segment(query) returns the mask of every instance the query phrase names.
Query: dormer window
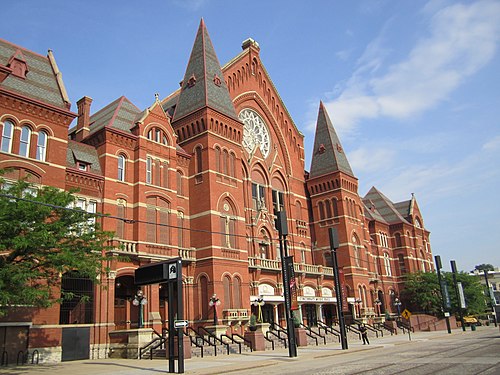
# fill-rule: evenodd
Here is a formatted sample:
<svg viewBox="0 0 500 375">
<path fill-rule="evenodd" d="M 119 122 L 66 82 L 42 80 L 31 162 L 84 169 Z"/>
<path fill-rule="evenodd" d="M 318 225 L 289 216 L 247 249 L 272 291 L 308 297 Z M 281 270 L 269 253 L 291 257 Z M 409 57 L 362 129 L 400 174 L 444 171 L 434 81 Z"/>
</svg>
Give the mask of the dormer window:
<svg viewBox="0 0 500 375">
<path fill-rule="evenodd" d="M 7 65 L 12 71 L 13 75 L 23 79 L 25 79 L 28 72 L 28 67 L 23 54 L 22 54 L 21 50 L 18 49 L 11 57 L 8 62 Z"/>
<path fill-rule="evenodd" d="M 77 168 L 81 171 L 88 171 L 90 169 L 90 165 L 87 163 L 79 161 L 77 161 Z"/>
</svg>

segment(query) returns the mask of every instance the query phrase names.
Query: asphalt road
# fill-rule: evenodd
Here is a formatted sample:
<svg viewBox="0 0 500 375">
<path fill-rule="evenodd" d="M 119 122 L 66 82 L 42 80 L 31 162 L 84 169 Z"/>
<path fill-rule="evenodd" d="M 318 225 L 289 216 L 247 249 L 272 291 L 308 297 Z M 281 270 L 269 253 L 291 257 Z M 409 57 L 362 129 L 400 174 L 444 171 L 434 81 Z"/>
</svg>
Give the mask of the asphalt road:
<svg viewBox="0 0 500 375">
<path fill-rule="evenodd" d="M 342 374 L 390 375 L 395 374 L 416 375 L 439 374 L 450 374 L 485 375 L 500 374 L 500 333 L 498 329 L 485 328 L 477 332 L 455 332 L 451 335 L 444 334 L 426 339 L 419 333 L 418 341 L 389 343 L 373 346 L 371 350 L 364 350 L 360 352 L 348 352 L 341 355 L 330 353 L 318 354 L 296 361 L 285 360 L 272 366 L 267 366 L 263 372 L 267 375 L 276 374 L 298 375 L 303 374 L 317 375 Z M 242 375 L 256 373 L 255 369 L 236 372 Z"/>
<path fill-rule="evenodd" d="M 455 329 L 450 335 L 446 331 L 414 333 L 410 342 L 407 335 L 388 336 L 370 339 L 371 345 L 362 345 L 360 340 L 349 342 L 349 350 L 341 350 L 339 344 L 299 347 L 297 358 L 289 358 L 287 349 L 237 355 L 197 358 L 185 360 L 185 375 L 232 374 L 251 375 L 259 374 L 272 375 L 278 374 L 295 375 L 361 374 L 374 375 L 380 374 L 387 375 L 396 374 L 423 375 L 427 374 L 482 375 L 500 374 L 500 329 L 491 327 L 480 327 L 475 331 Z M 51 365 L 24 366 L 5 368 L 0 368 L 0 374 L 19 375 L 57 375 L 61 374 L 76 375 L 90 374 L 97 375 L 158 375 L 168 373 L 168 362 L 164 360 L 154 360 L 95 359 L 79 361 L 67 362 Z"/>
</svg>

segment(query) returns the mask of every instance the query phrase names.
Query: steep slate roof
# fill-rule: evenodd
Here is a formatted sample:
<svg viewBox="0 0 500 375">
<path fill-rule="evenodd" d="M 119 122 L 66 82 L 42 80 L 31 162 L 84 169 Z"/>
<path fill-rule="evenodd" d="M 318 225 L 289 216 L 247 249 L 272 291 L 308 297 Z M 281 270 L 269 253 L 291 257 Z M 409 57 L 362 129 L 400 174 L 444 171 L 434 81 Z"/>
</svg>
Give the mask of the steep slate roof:
<svg viewBox="0 0 500 375">
<path fill-rule="evenodd" d="M 365 202 L 371 201 L 380 215 L 382 216 L 387 223 L 391 224 L 400 222 L 409 223 L 401 214 L 391 201 L 384 195 L 374 187 L 372 187 L 367 194 L 363 199 L 364 203 Z"/>
<path fill-rule="evenodd" d="M 87 145 L 76 141 L 68 140 L 67 157 L 67 167 L 77 168 L 76 162 L 81 161 L 90 164 L 90 168 L 89 172 L 100 175 L 102 175 L 102 172 L 97 151 L 93 146 Z"/>
<path fill-rule="evenodd" d="M 394 206 L 397 211 L 405 218 L 409 218 L 411 213 L 411 206 L 412 200 L 406 200 L 408 201 L 397 202 L 399 203 L 394 203 Z"/>
<path fill-rule="evenodd" d="M 140 116 L 141 112 L 136 106 L 129 101 L 126 97 L 122 96 L 94 114 L 90 118 L 90 132 L 91 134 L 105 127 L 109 127 L 129 132 L 134 125 L 136 119 Z"/>
<path fill-rule="evenodd" d="M 70 105 L 61 76 L 51 52 L 49 51 L 48 58 L 23 48 L 12 44 L 0 38 L 0 66 L 7 66 L 10 60 L 14 55 L 19 61 L 23 61 L 27 64 L 28 71 L 25 79 L 18 77 L 11 73 L 0 85 L 1 89 L 2 88 L 33 99 L 50 104 L 59 108 L 68 109 Z"/>
<path fill-rule="evenodd" d="M 316 127 L 312 161 L 311 162 L 310 178 L 315 177 L 334 172 L 340 171 L 350 175 L 354 176 L 351 168 L 332 123 L 322 102 L 321 101 L 320 105 Z"/>
<path fill-rule="evenodd" d="M 362 201 L 364 205 L 364 211 L 365 217 L 366 217 L 370 220 L 375 220 L 383 223 L 387 223 L 386 221 L 378 211 L 373 202 L 369 199 L 362 199 Z"/>
<path fill-rule="evenodd" d="M 195 40 L 182 85 L 178 101 L 173 118 L 173 122 L 202 108 L 209 107 L 227 116 L 238 119 L 226 85 L 222 71 L 217 57 L 203 20 L 202 18 Z"/>
</svg>

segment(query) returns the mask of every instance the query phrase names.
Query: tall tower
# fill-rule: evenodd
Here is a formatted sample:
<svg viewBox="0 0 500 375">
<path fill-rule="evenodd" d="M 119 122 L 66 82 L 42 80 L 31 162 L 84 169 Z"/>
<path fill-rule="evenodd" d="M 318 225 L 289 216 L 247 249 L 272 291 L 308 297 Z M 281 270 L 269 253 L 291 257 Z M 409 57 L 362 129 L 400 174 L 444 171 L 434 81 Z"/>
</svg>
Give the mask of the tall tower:
<svg viewBox="0 0 500 375">
<path fill-rule="evenodd" d="M 238 119 L 216 54 L 202 18 L 195 40 L 173 114 L 172 125 L 178 136 L 178 143 L 191 157 L 188 176 L 178 176 L 179 181 L 187 181 L 188 192 L 190 208 L 191 246 L 195 248 L 197 260 L 194 283 L 201 286 L 196 290 L 202 320 L 206 313 L 205 308 L 208 303 L 206 296 L 216 293 L 221 301 L 222 309 L 238 309 L 244 307 L 242 301 L 248 301 L 248 264 L 245 238 L 243 196 L 241 172 L 241 143 L 243 132 L 243 125 Z M 181 200 L 183 194 L 178 192 Z"/>
<path fill-rule="evenodd" d="M 358 193 L 358 179 L 354 176 L 346 155 L 323 103 L 321 101 L 318 115 L 311 167 L 307 182 L 307 187 L 311 199 L 312 219 L 310 223 L 312 230 L 312 237 L 315 261 L 319 264 L 326 264 L 331 267 L 331 260 L 328 231 L 329 227 L 335 227 L 338 231 L 340 246 L 338 250 L 338 258 L 339 268 L 343 270 L 348 288 L 348 295 L 362 298 L 362 292 L 358 292 L 358 285 L 366 281 L 361 274 L 366 274 L 369 264 L 367 253 L 369 239 L 365 230 L 362 203 Z"/>
</svg>

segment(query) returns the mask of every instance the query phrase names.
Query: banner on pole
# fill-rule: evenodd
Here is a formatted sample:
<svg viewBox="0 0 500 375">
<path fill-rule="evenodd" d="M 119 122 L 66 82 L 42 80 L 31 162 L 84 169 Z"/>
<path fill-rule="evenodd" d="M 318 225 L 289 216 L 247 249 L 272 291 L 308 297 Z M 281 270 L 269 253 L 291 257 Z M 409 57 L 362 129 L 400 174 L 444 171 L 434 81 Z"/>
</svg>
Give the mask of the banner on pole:
<svg viewBox="0 0 500 375">
<path fill-rule="evenodd" d="M 347 290 L 345 284 L 345 277 L 342 269 L 338 269 L 339 278 L 341 295 L 342 303 L 342 311 L 345 312 L 349 312 L 349 307 L 347 297 Z"/>
<path fill-rule="evenodd" d="M 463 310 L 464 309 L 466 308 L 466 304 L 464 294 L 463 287 L 461 282 L 457 282 L 458 291 L 459 291 L 460 306 Z"/>
<path fill-rule="evenodd" d="M 288 256 L 286 257 L 285 258 L 285 263 L 287 268 L 289 280 L 290 294 L 290 309 L 293 310 L 299 310 L 298 299 L 297 287 L 294 269 L 293 258 L 293 256 Z"/>
</svg>

